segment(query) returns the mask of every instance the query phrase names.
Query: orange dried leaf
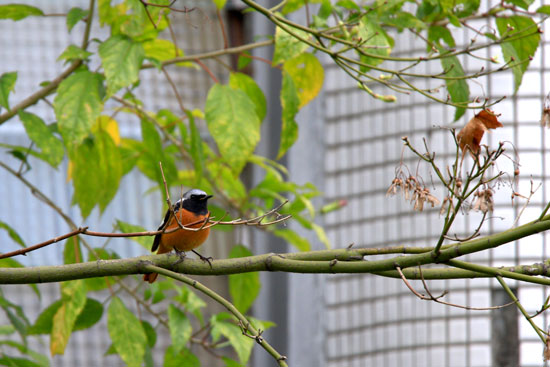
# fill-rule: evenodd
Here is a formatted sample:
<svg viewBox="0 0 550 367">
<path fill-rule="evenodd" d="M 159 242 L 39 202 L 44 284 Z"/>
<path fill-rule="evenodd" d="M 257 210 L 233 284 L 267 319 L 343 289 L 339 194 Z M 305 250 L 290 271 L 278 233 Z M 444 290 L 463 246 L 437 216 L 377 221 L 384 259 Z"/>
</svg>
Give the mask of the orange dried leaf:
<svg viewBox="0 0 550 367">
<path fill-rule="evenodd" d="M 457 135 L 457 140 L 462 151 L 470 150 L 473 155 L 479 153 L 480 147 L 480 143 L 485 131 L 504 126 L 498 120 L 496 115 L 490 110 L 482 110 L 469 121 Z"/>
</svg>

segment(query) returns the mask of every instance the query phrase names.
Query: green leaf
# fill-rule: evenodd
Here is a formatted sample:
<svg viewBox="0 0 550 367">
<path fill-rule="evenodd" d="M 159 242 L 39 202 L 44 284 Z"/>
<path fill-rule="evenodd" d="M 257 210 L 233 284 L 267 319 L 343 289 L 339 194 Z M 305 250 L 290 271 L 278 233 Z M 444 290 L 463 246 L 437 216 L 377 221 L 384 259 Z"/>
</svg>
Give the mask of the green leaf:
<svg viewBox="0 0 550 367">
<path fill-rule="evenodd" d="M 224 362 L 225 363 L 225 367 L 246 367 L 246 366 L 240 363 L 229 358 L 224 356 L 222 359 Z"/>
<path fill-rule="evenodd" d="M 218 9 L 222 9 L 225 5 L 227 0 L 213 0 L 214 3 Z"/>
<path fill-rule="evenodd" d="M 292 78 L 298 93 L 300 101 L 299 109 L 304 106 L 317 96 L 322 87 L 324 79 L 324 70 L 322 65 L 314 55 L 309 53 L 302 53 L 302 54 L 285 62 L 283 68 Z"/>
<path fill-rule="evenodd" d="M 95 299 L 87 298 L 83 309 L 78 316 L 74 324 L 73 331 L 88 329 L 97 323 L 101 319 L 103 312 L 103 305 Z M 47 334 L 51 333 L 53 325 L 53 318 L 63 303 L 61 299 L 52 303 L 45 309 L 42 312 L 38 317 L 35 322 L 29 330 L 29 335 Z"/>
<path fill-rule="evenodd" d="M 76 7 L 72 7 L 67 14 L 67 18 L 66 21 L 68 32 L 70 33 L 73 27 L 80 21 L 87 17 L 89 12 L 88 11 L 81 8 Z"/>
<path fill-rule="evenodd" d="M 260 282 L 260 277 L 258 272 L 248 272 L 250 273 L 233 274 L 229 275 L 229 292 L 233 301 L 234 306 L 243 314 L 247 312 L 259 294 L 261 285 Z M 236 258 L 252 256 L 253 254 L 247 248 L 242 245 L 237 245 L 232 248 L 228 258 Z"/>
<path fill-rule="evenodd" d="M 468 84 L 465 79 L 446 79 L 445 81 L 452 103 L 460 103 L 467 104 L 469 97 L 469 93 L 470 93 Z M 444 75 L 446 77 L 463 77 L 465 74 L 459 59 L 455 56 L 449 56 L 441 58 Z M 465 113 L 466 109 L 462 107 L 457 107 L 455 112 L 454 121 L 458 120 Z M 442 55 L 447 52 L 443 47 L 437 46 Z"/>
<path fill-rule="evenodd" d="M 500 17 L 496 19 L 496 24 L 501 38 L 508 37 L 515 37 L 521 35 L 530 35 L 514 40 L 501 43 L 501 47 L 504 58 L 507 63 L 513 59 L 513 62 L 521 62 L 520 64 L 513 67 L 512 70 L 514 76 L 515 94 L 521 84 L 523 75 L 527 69 L 531 59 L 534 55 L 538 47 L 540 40 L 540 34 L 537 26 L 532 18 L 523 16 L 512 16 L 510 17 Z M 513 31 L 509 32 L 509 26 L 513 27 Z"/>
<path fill-rule="evenodd" d="M 3 73 L 0 77 L 0 106 L 4 107 L 9 110 L 10 109 L 9 104 L 9 96 L 10 92 L 14 89 L 18 74 L 15 72 L 9 72 L 7 73 Z"/>
<path fill-rule="evenodd" d="M 478 9 L 480 5 L 480 0 L 460 0 L 453 3 L 453 11 L 455 16 L 459 18 L 464 18 L 469 16 L 475 13 Z"/>
<path fill-rule="evenodd" d="M 107 323 L 108 331 L 114 346 L 117 352 L 125 363 L 131 367 L 137 367 L 141 365 L 145 355 L 145 350 L 147 343 L 147 337 L 141 323 L 132 312 L 128 310 L 124 304 L 116 295 L 112 299 L 108 309 Z"/>
<path fill-rule="evenodd" d="M 282 11 L 283 14 L 288 14 L 297 10 L 304 6 L 307 3 L 311 4 L 312 3 L 319 3 L 322 1 L 320 0 L 290 0 L 286 1 L 285 5 Z"/>
<path fill-rule="evenodd" d="M 104 91 L 102 75 L 84 70 L 71 75 L 60 83 L 54 102 L 54 108 L 58 123 L 58 127 L 61 134 L 67 147 L 80 143 L 90 133 L 92 125 L 100 114 L 103 108 L 103 103 Z"/>
<path fill-rule="evenodd" d="M 0 325 L 0 335 L 10 335 L 16 332 L 15 328 L 12 326 L 14 325 Z"/>
<path fill-rule="evenodd" d="M 180 367 L 184 366 L 187 367 L 200 367 L 201 365 L 200 361 L 189 349 L 185 348 L 178 350 L 172 345 L 167 348 L 164 357 L 164 362 L 163 367 Z"/>
<path fill-rule="evenodd" d="M 240 54 L 239 55 L 237 65 L 238 70 L 241 70 L 245 68 L 251 63 L 252 59 L 251 55 L 250 57 L 250 52 L 246 51 Z"/>
<path fill-rule="evenodd" d="M 416 17 L 412 14 L 408 12 L 402 11 L 387 13 L 382 16 L 381 20 L 384 24 L 392 26 L 396 28 L 400 33 L 403 29 L 410 28 L 418 30 L 423 30 L 427 27 L 425 23 Z"/>
<path fill-rule="evenodd" d="M 186 111 L 189 120 L 190 140 L 190 154 L 193 159 L 196 181 L 199 182 L 202 178 L 204 167 L 204 159 L 203 142 L 201 137 L 200 132 L 195 123 L 195 119 L 193 115 L 190 111 Z"/>
<path fill-rule="evenodd" d="M 21 336 L 23 338 L 24 338 L 30 325 L 30 324 L 21 306 L 18 305 L 11 302 L 7 299 L 4 296 L 2 289 L 0 287 L 0 306 L 3 310 L 10 322 Z"/>
<path fill-rule="evenodd" d="M 331 245 L 329 240 L 323 227 L 318 225 L 315 223 L 311 222 L 312 228 L 316 234 L 319 240 L 324 244 L 327 249 L 331 249 Z"/>
<path fill-rule="evenodd" d="M 63 256 L 64 264 L 72 264 L 82 262 L 83 259 L 82 252 L 79 241 L 80 241 L 79 237 L 72 237 L 67 240 L 64 247 L 63 252 Z"/>
<path fill-rule="evenodd" d="M 358 51 L 362 62 L 370 66 L 377 66 L 385 60 L 381 57 L 389 56 L 394 44 L 393 40 L 378 23 L 375 19 L 371 19 L 368 15 L 361 18 L 358 27 L 358 37 L 361 39 L 366 41 Z M 361 66 L 361 70 L 364 71 L 371 69 L 369 67 Z"/>
<path fill-rule="evenodd" d="M 147 232 L 148 231 L 144 227 L 127 223 L 120 220 L 116 221 L 118 227 L 122 233 Z M 146 249 L 149 250 L 151 249 L 152 241 L 152 237 L 148 236 L 141 236 L 137 237 L 130 237 L 128 238 L 138 243 Z"/>
<path fill-rule="evenodd" d="M 207 163 L 207 168 L 212 176 L 217 178 L 217 188 L 222 191 L 225 195 L 239 205 L 244 205 L 247 197 L 247 192 L 245 187 L 238 175 L 237 175 L 229 168 L 216 162 Z"/>
<path fill-rule="evenodd" d="M 177 287 L 176 289 L 177 295 L 173 299 L 174 301 L 182 304 L 188 311 L 193 313 L 202 325 L 203 321 L 201 310 L 201 308 L 206 307 L 206 303 L 200 298 L 191 290 L 186 287 Z"/>
<path fill-rule="evenodd" d="M 42 367 L 41 365 L 31 360 L 25 358 L 10 356 L 6 354 L 3 353 L 1 358 L 0 356 L 0 365 L 2 366 L 15 367 Z"/>
<path fill-rule="evenodd" d="M 150 6 L 146 9 L 141 2 L 132 0 L 127 2 L 123 5 L 115 6 L 114 18 L 112 21 L 113 34 L 117 33 L 121 33 L 129 36 L 138 42 L 149 40 L 157 37 L 160 31 L 164 30 L 168 25 L 165 8 L 154 6 Z M 165 1 L 156 4 L 165 5 L 169 5 L 169 2 Z"/>
<path fill-rule="evenodd" d="M 55 313 L 53 317 L 50 341 L 50 351 L 52 355 L 59 354 L 64 354 L 65 349 L 75 324 L 76 320 L 84 308 L 86 301 L 86 288 L 83 280 L 72 281 L 61 283 L 61 305 Z"/>
<path fill-rule="evenodd" d="M 168 308 L 168 313 L 170 334 L 172 342 L 173 347 L 175 352 L 180 352 L 185 346 L 189 340 L 191 336 L 192 332 L 192 327 L 190 322 L 185 313 L 171 303 Z"/>
<path fill-rule="evenodd" d="M 542 5 L 535 11 L 538 13 L 540 13 L 550 15 L 550 5 Z"/>
<path fill-rule="evenodd" d="M 33 361 L 26 360 L 22 366 L 33 366 L 48 367 L 50 366 L 50 362 L 48 357 L 42 354 L 36 352 L 29 348 L 25 341 L 24 344 L 11 340 L 1 340 L 0 345 L 13 348 L 19 351 L 20 354 L 27 355 L 34 359 Z M 5 366 L 11 366 L 11 364 L 2 364 L 0 361 L 0 365 Z"/>
<path fill-rule="evenodd" d="M 155 346 L 157 338 L 157 334 L 155 330 L 150 323 L 144 320 L 140 320 L 145 333 L 147 337 L 147 342 L 149 347 L 152 348 Z"/>
<path fill-rule="evenodd" d="M 122 161 L 118 150 L 109 133 L 104 130 L 98 130 L 93 138 L 88 138 L 76 148 L 72 161 L 74 166 L 73 171 L 73 184 L 75 189 L 73 201 L 79 205 L 83 217 L 86 218 L 97 203 L 102 213 L 118 191 L 118 187 L 122 176 Z"/>
<path fill-rule="evenodd" d="M 274 66 L 286 61 L 304 52 L 310 46 L 297 38 L 296 38 L 278 26 L 275 33 L 275 47 L 272 61 Z M 296 29 L 292 29 L 292 32 L 303 39 L 311 39 L 310 35 L 304 31 Z"/>
<path fill-rule="evenodd" d="M 261 330 L 262 332 L 268 329 L 277 325 L 273 321 L 263 320 L 257 319 L 251 316 L 247 316 L 247 318 L 251 325 L 257 330 Z"/>
<path fill-rule="evenodd" d="M 230 73 L 229 84 L 231 88 L 245 92 L 249 98 L 253 101 L 256 106 L 256 112 L 260 120 L 263 121 L 266 115 L 267 108 L 266 103 L 266 99 L 264 93 L 254 80 L 249 76 L 245 74 L 241 73 Z"/>
<path fill-rule="evenodd" d="M 136 164 L 142 172 L 149 178 L 158 183 L 161 188 L 163 184 L 159 163 L 162 162 L 164 174 L 168 185 L 173 184 L 177 178 L 177 169 L 175 165 L 173 155 L 165 153 L 160 136 L 157 131 L 154 125 L 146 119 L 142 119 L 141 123 L 142 141 L 140 145 L 141 153 Z"/>
<path fill-rule="evenodd" d="M 60 164 L 63 159 L 65 153 L 63 143 L 53 135 L 52 131 L 44 122 L 41 118 L 34 114 L 23 111 L 19 111 L 18 115 L 22 122 L 29 137 L 41 150 L 41 152 L 49 164 L 56 168 Z"/>
<path fill-rule="evenodd" d="M 135 140 L 122 138 L 119 146 L 119 150 L 122 162 L 123 173 L 122 175 L 124 176 L 130 172 L 135 166 L 138 160 L 140 153 L 140 149 L 136 149 L 136 142 L 138 146 L 140 144 Z"/>
<path fill-rule="evenodd" d="M 229 319 L 233 320 L 234 318 L 226 313 L 221 313 L 212 316 L 210 320 L 211 327 L 211 335 L 214 343 L 220 340 L 222 336 L 226 338 L 237 354 L 241 363 L 245 364 L 248 362 L 254 344 L 253 340 L 243 335 L 242 330 L 234 323 L 225 321 L 223 320 Z"/>
<path fill-rule="evenodd" d="M 27 5 L 19 4 L 8 4 L 6 5 L 0 5 L 0 19 L 11 19 L 17 21 L 25 18 L 29 16 L 43 16 L 44 14 L 42 10 L 36 7 Z"/>
<path fill-rule="evenodd" d="M 88 58 L 90 56 L 94 54 L 74 45 L 71 44 L 66 48 L 58 58 L 57 60 L 64 60 L 68 61 L 77 60 L 84 60 Z"/>
<path fill-rule="evenodd" d="M 99 46 L 99 54 L 102 60 L 103 67 L 107 81 L 109 96 L 115 93 L 120 89 L 130 85 L 138 81 L 140 68 L 144 58 L 145 54 L 142 44 L 131 40 L 130 38 L 122 35 L 114 35 Z"/>
<path fill-rule="evenodd" d="M 309 241 L 305 238 L 300 236 L 294 231 L 290 229 L 277 229 L 273 231 L 275 235 L 285 240 L 291 244 L 295 247 L 300 251 L 310 251 L 311 247 Z"/>
<path fill-rule="evenodd" d="M 237 176 L 242 170 L 247 160 L 252 154 L 260 138 L 260 120 L 255 112 L 255 105 L 245 93 L 240 90 L 234 90 L 228 86 L 216 84 L 210 89 L 207 98 L 205 108 L 206 120 L 209 130 L 217 145 L 222 157 L 229 165 Z"/>
<path fill-rule="evenodd" d="M 441 2 L 437 1 L 431 1 L 422 1 L 417 8 L 416 17 L 422 20 L 427 23 L 432 23 L 437 20 L 444 19 L 448 13 L 442 6 Z"/>
<path fill-rule="evenodd" d="M 106 24 L 112 24 L 114 20 L 118 17 L 119 13 L 118 10 L 110 5 L 111 0 L 98 0 L 98 13 L 100 25 L 102 27 Z"/>
<path fill-rule="evenodd" d="M 0 221 L 0 229 L 4 229 L 8 234 L 11 239 L 22 247 L 25 248 L 26 246 L 23 240 L 15 230 L 10 226 L 6 223 L 2 221 Z"/>
<path fill-rule="evenodd" d="M 5 153 L 11 154 L 15 158 L 22 162 L 25 166 L 27 170 L 31 168 L 29 162 L 28 157 L 31 156 L 35 157 L 49 163 L 48 161 L 48 157 L 29 146 L 20 146 L 8 144 L 0 143 L 0 146 L 9 150 Z"/>
<path fill-rule="evenodd" d="M 173 43 L 169 40 L 156 38 L 154 39 L 143 43 L 144 55 L 146 58 L 156 60 L 161 66 L 161 62 L 178 57 L 184 56 L 184 52 Z M 197 66 L 191 62 L 180 62 L 175 64 L 178 66 L 191 67 L 195 68 Z"/>
<path fill-rule="evenodd" d="M 530 5 L 535 1 L 533 0 L 507 0 L 504 2 L 510 3 L 519 7 L 525 10 L 527 10 L 529 6 Z"/>
<path fill-rule="evenodd" d="M 430 26 L 428 30 L 428 39 L 429 41 L 438 45 L 441 45 L 440 40 L 443 40 L 450 48 L 456 47 L 456 43 L 449 29 L 445 27 L 441 26 Z M 427 52 L 431 52 L 432 50 L 430 43 L 427 43 Z"/>
<path fill-rule="evenodd" d="M 282 119 L 281 138 L 279 150 L 277 155 L 277 159 L 280 159 L 296 141 L 298 138 L 298 126 L 295 120 L 295 117 L 298 112 L 300 101 L 297 89 L 291 76 L 287 72 L 283 72 L 283 78 L 280 99 L 281 99 L 282 113 Z"/>
</svg>

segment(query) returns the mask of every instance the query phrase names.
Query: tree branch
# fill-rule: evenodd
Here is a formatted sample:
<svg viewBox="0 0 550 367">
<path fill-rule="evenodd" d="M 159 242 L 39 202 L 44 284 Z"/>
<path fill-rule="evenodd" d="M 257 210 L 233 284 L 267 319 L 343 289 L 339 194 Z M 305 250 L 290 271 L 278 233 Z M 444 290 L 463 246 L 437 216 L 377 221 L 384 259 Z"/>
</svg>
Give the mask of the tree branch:
<svg viewBox="0 0 550 367">
<path fill-rule="evenodd" d="M 374 261 L 356 260 L 366 254 L 376 254 L 393 253 L 383 249 L 364 248 L 351 250 L 345 249 L 313 251 L 305 253 L 266 254 L 240 258 L 213 260 L 210 265 L 202 261 L 186 258 L 182 263 L 179 256 L 171 254 L 151 255 L 125 259 L 101 260 L 83 263 L 54 266 L 43 266 L 20 268 L 0 268 L 0 284 L 24 284 L 54 282 L 105 276 L 119 276 L 148 273 L 147 266 L 152 265 L 186 274 L 203 275 L 222 275 L 260 271 L 281 271 L 299 273 L 371 273 L 384 276 L 401 278 L 395 269 L 398 265 L 408 279 L 447 279 L 501 276 L 537 284 L 550 285 L 550 279 L 537 277 L 538 275 L 550 276 L 549 264 L 544 263 L 503 268 L 482 267 L 456 260 L 451 260 L 447 263 L 452 266 L 475 267 L 480 271 L 456 269 L 424 269 L 420 275 L 417 266 L 418 262 L 430 258 L 433 248 L 413 248 L 413 251 L 425 251 L 419 254 Z M 449 251 L 456 253 L 454 246 L 441 251 L 442 255 Z M 393 252 L 406 251 L 404 247 L 394 247 Z"/>
<path fill-rule="evenodd" d="M 46 86 L 29 96 L 6 112 L 0 115 L 0 125 L 10 119 L 14 116 L 21 110 L 23 110 L 37 103 L 41 99 L 47 96 L 56 90 L 60 83 L 66 78 L 70 75 L 82 64 L 82 60 L 77 60 L 70 65 L 67 69 L 54 79 Z"/>
<path fill-rule="evenodd" d="M 198 290 L 214 300 L 223 306 L 238 319 L 242 329 L 243 329 L 243 334 L 253 338 L 260 345 L 274 358 L 281 367 L 287 367 L 286 361 L 286 357 L 277 352 L 261 335 L 262 331 L 254 328 L 242 313 L 241 314 L 233 304 L 209 288 L 197 281 L 169 270 L 152 265 L 146 265 L 145 268 L 148 272 L 155 272 L 177 280 L 187 284 Z"/>
</svg>

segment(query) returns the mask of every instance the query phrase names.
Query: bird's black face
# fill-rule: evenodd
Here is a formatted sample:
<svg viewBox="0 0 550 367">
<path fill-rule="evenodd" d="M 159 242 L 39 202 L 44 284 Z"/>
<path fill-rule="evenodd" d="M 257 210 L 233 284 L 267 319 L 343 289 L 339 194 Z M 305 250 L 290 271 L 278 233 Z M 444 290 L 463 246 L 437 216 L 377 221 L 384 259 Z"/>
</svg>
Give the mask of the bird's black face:
<svg viewBox="0 0 550 367">
<path fill-rule="evenodd" d="M 189 199 L 189 200 L 194 201 L 200 201 L 207 200 L 212 197 L 214 196 L 212 195 L 206 195 L 205 193 L 203 194 L 192 194 Z"/>
<path fill-rule="evenodd" d="M 192 189 L 184 194 L 182 199 L 176 203 L 176 209 L 179 209 L 179 205 L 180 206 L 189 211 L 195 214 L 200 215 L 205 215 L 208 213 L 207 204 L 208 199 L 212 197 L 212 195 L 207 195 L 204 191 L 196 189 Z"/>
</svg>

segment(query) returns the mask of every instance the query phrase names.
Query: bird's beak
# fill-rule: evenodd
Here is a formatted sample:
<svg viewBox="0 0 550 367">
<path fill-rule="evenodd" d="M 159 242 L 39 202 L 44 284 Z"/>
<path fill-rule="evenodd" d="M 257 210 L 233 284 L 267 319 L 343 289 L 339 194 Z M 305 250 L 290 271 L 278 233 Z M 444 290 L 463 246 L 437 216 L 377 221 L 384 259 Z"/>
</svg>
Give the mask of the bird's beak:
<svg viewBox="0 0 550 367">
<path fill-rule="evenodd" d="M 202 200 L 207 200 L 213 197 L 213 195 L 208 195 L 204 197 L 203 196 Z"/>
</svg>

